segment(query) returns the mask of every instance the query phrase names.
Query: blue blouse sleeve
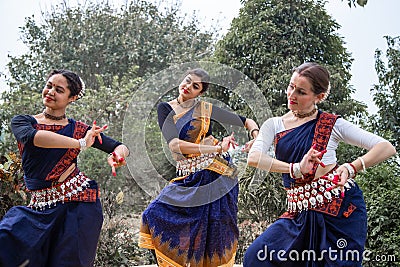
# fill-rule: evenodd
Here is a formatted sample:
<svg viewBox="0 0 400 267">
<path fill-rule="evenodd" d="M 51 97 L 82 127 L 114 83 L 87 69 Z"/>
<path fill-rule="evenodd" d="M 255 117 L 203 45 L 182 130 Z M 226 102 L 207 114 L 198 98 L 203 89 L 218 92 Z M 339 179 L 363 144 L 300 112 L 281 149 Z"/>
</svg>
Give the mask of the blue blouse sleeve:
<svg viewBox="0 0 400 267">
<path fill-rule="evenodd" d="M 100 133 L 102 139 L 102 143 L 101 145 L 98 139 L 99 138 L 96 138 L 94 144 L 91 146 L 93 147 L 103 151 L 107 153 L 109 153 L 113 152 L 116 147 L 122 144 L 122 143 L 102 133 Z M 91 127 L 88 128 L 88 129 L 89 130 Z"/>
<path fill-rule="evenodd" d="M 242 116 L 226 110 L 218 107 L 217 106 L 213 106 L 212 110 L 211 119 L 219 123 L 225 123 L 236 126 L 244 126 L 245 124 L 246 118 Z"/>
<path fill-rule="evenodd" d="M 33 141 L 34 137 L 37 132 L 37 130 L 33 127 L 37 123 L 36 119 L 29 115 L 18 115 L 14 117 L 13 117 L 11 121 L 11 129 L 18 142 L 20 142 L 24 144 L 24 145 L 31 144 L 33 145 Z"/>
<path fill-rule="evenodd" d="M 158 104 L 157 109 L 158 119 L 158 123 L 163 135 L 167 142 L 168 144 L 172 139 L 176 138 L 179 138 L 179 134 L 177 129 L 173 120 L 173 115 L 174 117 L 175 113 L 172 108 L 169 104 L 165 102 L 162 102 Z"/>
</svg>

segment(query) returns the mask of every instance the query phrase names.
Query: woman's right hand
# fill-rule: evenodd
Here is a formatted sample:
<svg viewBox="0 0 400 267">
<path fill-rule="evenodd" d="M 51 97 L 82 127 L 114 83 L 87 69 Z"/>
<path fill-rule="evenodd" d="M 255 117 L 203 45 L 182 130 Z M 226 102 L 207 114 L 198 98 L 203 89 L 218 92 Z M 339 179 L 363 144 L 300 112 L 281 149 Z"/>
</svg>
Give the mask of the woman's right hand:
<svg viewBox="0 0 400 267">
<path fill-rule="evenodd" d="M 310 173 L 316 161 L 319 164 L 323 165 L 323 164 L 320 159 L 325 152 L 326 154 L 326 150 L 320 152 L 315 149 L 315 146 L 312 146 L 309 151 L 305 154 L 303 158 L 300 162 L 300 170 L 302 174 L 305 174 Z"/>
<path fill-rule="evenodd" d="M 86 147 L 90 147 L 94 144 L 96 136 L 99 140 L 100 144 L 102 144 L 102 139 L 100 133 L 104 131 L 109 126 L 105 125 L 101 127 L 100 127 L 96 125 L 96 121 L 94 121 L 91 129 L 87 131 L 87 132 L 84 138 L 86 142 Z"/>
<path fill-rule="evenodd" d="M 223 153 L 224 152 L 228 151 L 231 145 L 233 145 L 232 146 L 234 150 L 237 145 L 238 147 L 238 145 L 235 140 L 234 135 L 234 133 L 233 132 L 230 136 L 224 137 L 221 143 L 220 144 L 222 148 Z"/>
</svg>

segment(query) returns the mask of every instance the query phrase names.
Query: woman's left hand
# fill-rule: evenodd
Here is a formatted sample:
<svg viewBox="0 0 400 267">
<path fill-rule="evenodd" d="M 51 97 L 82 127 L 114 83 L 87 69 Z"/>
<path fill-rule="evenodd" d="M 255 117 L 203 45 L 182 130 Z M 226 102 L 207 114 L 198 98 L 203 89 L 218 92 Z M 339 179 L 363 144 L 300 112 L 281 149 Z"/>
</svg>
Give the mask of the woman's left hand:
<svg viewBox="0 0 400 267">
<path fill-rule="evenodd" d="M 348 180 L 349 176 L 349 173 L 347 169 L 342 165 L 341 164 L 335 171 L 338 176 L 338 178 L 336 178 L 337 186 L 344 186 Z"/>
<path fill-rule="evenodd" d="M 95 138 L 97 137 L 101 145 L 102 143 L 102 139 L 100 134 L 109 127 L 106 125 L 100 127 L 96 125 L 96 121 L 94 121 L 92 126 L 90 130 L 88 130 L 84 138 L 86 142 L 86 147 L 91 147 L 94 143 L 95 142 Z"/>
<path fill-rule="evenodd" d="M 244 152 L 248 153 L 250 150 L 255 140 L 256 139 L 253 139 L 247 142 L 246 143 L 242 149 L 242 152 Z"/>
<path fill-rule="evenodd" d="M 350 174 L 346 167 L 344 165 L 340 165 L 335 171 L 334 174 L 322 176 L 321 178 L 326 179 L 330 181 L 334 184 L 329 190 L 339 187 L 341 192 L 341 197 L 344 198 L 344 194 L 345 190 L 344 186 L 347 182 Z"/>
<path fill-rule="evenodd" d="M 232 131 L 232 134 L 226 137 L 224 137 L 220 145 L 221 145 L 222 151 L 225 152 L 229 150 L 229 149 L 231 145 L 234 150 L 237 145 L 238 147 L 238 145 L 235 140 L 234 134 Z"/>
<path fill-rule="evenodd" d="M 118 155 L 114 150 L 110 155 L 107 160 L 108 164 L 111 166 L 112 170 L 113 177 L 114 176 L 116 176 L 116 168 L 123 166 L 127 165 L 126 164 L 125 158 Z"/>
</svg>

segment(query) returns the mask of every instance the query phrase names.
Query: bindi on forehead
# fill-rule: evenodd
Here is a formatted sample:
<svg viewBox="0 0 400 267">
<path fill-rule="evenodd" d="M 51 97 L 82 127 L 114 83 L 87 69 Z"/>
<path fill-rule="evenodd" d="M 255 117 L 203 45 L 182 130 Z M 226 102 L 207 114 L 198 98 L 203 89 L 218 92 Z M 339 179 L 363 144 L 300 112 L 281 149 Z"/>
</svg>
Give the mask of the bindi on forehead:
<svg viewBox="0 0 400 267">
<path fill-rule="evenodd" d="M 297 77 L 297 79 L 294 79 L 290 82 L 293 87 L 298 89 L 301 90 L 310 91 L 313 89 L 311 89 L 312 87 L 310 83 L 306 78 L 302 77 Z"/>
</svg>

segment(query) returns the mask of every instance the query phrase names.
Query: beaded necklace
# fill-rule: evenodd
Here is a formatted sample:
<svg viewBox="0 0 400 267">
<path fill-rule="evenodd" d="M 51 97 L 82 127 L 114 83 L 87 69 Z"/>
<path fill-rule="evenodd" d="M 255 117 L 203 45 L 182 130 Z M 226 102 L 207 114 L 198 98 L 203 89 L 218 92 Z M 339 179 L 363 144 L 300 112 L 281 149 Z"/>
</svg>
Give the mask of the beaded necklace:
<svg viewBox="0 0 400 267">
<path fill-rule="evenodd" d="M 292 111 L 293 115 L 298 118 L 305 118 L 313 115 L 317 110 L 317 109 L 315 106 L 314 109 L 311 111 L 307 113 L 304 113 L 302 114 L 297 111 Z"/>
<path fill-rule="evenodd" d="M 44 110 L 43 113 L 45 117 L 46 118 L 52 120 L 61 120 L 66 118 L 66 114 L 64 114 L 60 116 L 55 116 L 48 113 Z"/>
</svg>

